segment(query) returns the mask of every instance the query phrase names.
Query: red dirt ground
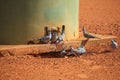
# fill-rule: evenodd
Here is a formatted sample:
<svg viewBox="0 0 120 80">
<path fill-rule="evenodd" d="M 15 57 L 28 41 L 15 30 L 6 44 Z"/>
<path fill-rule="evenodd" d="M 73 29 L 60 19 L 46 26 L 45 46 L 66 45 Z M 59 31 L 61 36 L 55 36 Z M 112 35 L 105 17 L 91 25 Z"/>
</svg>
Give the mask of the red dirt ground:
<svg viewBox="0 0 120 80">
<path fill-rule="evenodd" d="M 33 55 L 16 56 L 2 57 L 0 59 L 0 80 L 120 80 L 120 51 L 119 49 L 116 51 L 108 52 L 96 54 L 97 53 L 86 54 L 79 57 L 65 58 L 60 58 L 56 55 L 51 54 Z M 120 5 L 119 7 L 120 1 L 118 0 L 80 0 L 80 17 L 79 19 L 80 23 L 80 27 L 85 26 L 89 32 L 96 33 L 105 34 L 114 35 L 118 36 L 118 41 L 120 45 L 120 42 L 120 17 Z"/>
</svg>

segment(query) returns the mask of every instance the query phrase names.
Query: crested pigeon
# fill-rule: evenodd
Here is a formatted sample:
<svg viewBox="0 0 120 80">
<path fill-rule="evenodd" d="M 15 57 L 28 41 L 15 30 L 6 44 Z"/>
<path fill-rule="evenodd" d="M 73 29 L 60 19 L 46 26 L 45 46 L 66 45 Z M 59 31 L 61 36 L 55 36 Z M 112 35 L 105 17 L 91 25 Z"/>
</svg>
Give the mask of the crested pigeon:
<svg viewBox="0 0 120 80">
<path fill-rule="evenodd" d="M 61 43 L 59 42 L 64 41 L 65 37 L 65 25 L 63 25 L 62 28 L 61 34 L 58 38 L 57 43 Z"/>
<path fill-rule="evenodd" d="M 47 35 L 43 37 L 38 39 L 40 42 L 40 43 L 47 44 L 50 40 L 52 36 L 51 33 L 51 31 L 48 31 L 48 35 Z"/>
<path fill-rule="evenodd" d="M 111 40 L 111 45 L 115 50 L 115 48 L 118 49 L 118 44 L 115 40 Z"/>
<path fill-rule="evenodd" d="M 54 42 L 55 44 L 58 38 L 58 36 L 57 32 L 53 32 L 52 34 L 51 41 L 52 45 Z"/>
<path fill-rule="evenodd" d="M 70 47 L 70 52 L 74 54 L 76 56 L 78 56 L 82 54 L 86 53 L 86 51 L 83 45 L 81 44 L 79 48 L 75 49 L 71 46 Z"/>
<path fill-rule="evenodd" d="M 63 48 L 60 53 L 61 56 L 65 56 L 67 53 L 65 49 L 67 47 L 63 47 Z"/>
<path fill-rule="evenodd" d="M 85 38 L 96 38 L 101 39 L 97 37 L 92 35 L 93 34 L 89 34 L 84 27 L 83 27 L 82 31 Z"/>
</svg>

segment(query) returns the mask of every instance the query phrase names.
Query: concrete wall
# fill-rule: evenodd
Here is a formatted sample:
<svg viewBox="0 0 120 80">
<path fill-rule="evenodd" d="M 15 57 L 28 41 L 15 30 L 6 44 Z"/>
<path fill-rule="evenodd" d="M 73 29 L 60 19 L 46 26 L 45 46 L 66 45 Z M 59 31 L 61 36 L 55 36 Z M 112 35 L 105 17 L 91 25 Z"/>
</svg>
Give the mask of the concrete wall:
<svg viewBox="0 0 120 80">
<path fill-rule="evenodd" d="M 20 43 L 27 39 L 27 34 L 28 36 L 27 31 L 29 30 L 27 30 L 28 28 L 27 23 L 28 15 L 29 15 L 27 11 L 27 5 L 26 7 L 27 1 L 25 0 L 0 0 L 0 44 L 9 43 Z"/>
<path fill-rule="evenodd" d="M 66 34 L 67 34 L 66 38 L 69 39 L 73 39 L 78 37 L 78 27 L 79 29 L 78 22 L 79 2 L 79 0 L 0 0 L 0 44 L 22 44 L 29 40 L 33 38 L 42 36 L 43 34 L 44 26 L 50 26 L 48 27 L 59 26 L 66 25 Z"/>
</svg>

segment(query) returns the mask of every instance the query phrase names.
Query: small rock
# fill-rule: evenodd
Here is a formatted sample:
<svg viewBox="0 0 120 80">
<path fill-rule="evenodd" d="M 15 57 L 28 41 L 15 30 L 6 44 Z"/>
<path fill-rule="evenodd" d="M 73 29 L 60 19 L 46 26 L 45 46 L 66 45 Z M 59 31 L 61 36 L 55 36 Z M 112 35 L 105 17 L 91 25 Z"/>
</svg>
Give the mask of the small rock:
<svg viewBox="0 0 120 80">
<path fill-rule="evenodd" d="M 63 57 L 66 58 L 68 58 L 68 56 Z"/>
</svg>

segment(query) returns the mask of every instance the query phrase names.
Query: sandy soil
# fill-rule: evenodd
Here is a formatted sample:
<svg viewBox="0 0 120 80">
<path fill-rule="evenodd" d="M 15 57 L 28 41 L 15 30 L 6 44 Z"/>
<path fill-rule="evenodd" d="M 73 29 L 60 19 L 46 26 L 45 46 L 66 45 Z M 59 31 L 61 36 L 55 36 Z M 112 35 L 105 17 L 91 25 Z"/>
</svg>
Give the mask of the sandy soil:
<svg viewBox="0 0 120 80">
<path fill-rule="evenodd" d="M 97 54 L 94 54 L 96 53 L 82 55 L 82 56 L 78 58 L 79 57 L 65 58 L 58 58 L 57 54 L 56 56 L 52 54 L 48 54 L 39 56 L 27 55 L 29 56 L 17 56 L 19 57 L 14 56 L 8 57 L 4 57 L 0 58 L 0 76 L 0 80 L 120 80 L 120 55 L 119 53 L 120 51 L 117 51 L 113 52 Z"/>
<path fill-rule="evenodd" d="M 97 53 L 86 54 L 79 57 L 65 58 L 61 58 L 56 54 L 50 53 L 52 54 L 33 55 L 18 56 L 14 56 L 4 57 L 0 58 L 0 80 L 120 80 L 120 50 L 116 50 L 116 51 L 102 53 L 96 54 Z M 80 32 L 83 25 L 86 26 L 87 30 L 94 33 L 106 34 L 110 35 L 114 35 L 118 36 L 118 41 L 120 45 L 120 29 L 120 14 L 119 16 L 120 11 L 120 7 L 119 5 L 120 1 L 118 0 L 80 0 L 80 19 L 79 17 L 80 23 Z"/>
</svg>

